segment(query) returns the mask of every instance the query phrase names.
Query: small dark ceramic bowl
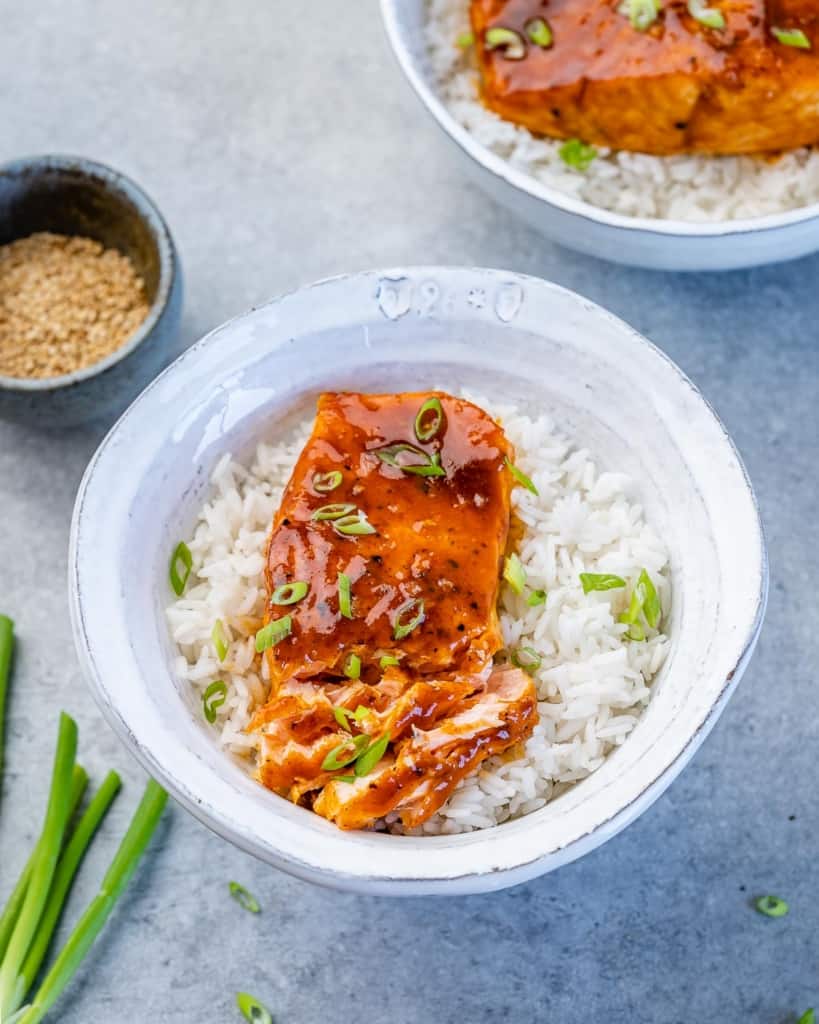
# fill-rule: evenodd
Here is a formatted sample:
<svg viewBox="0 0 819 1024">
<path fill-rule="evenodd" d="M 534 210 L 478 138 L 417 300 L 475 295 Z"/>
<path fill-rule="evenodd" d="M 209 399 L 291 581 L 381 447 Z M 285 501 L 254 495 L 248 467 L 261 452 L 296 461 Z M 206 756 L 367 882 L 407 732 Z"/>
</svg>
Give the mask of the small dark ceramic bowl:
<svg viewBox="0 0 819 1024">
<path fill-rule="evenodd" d="M 135 183 L 105 165 L 78 157 L 44 156 L 17 160 L 0 166 L 0 246 L 39 231 L 90 237 L 127 255 L 143 279 L 151 306 L 147 318 L 118 350 L 93 365 L 65 375 L 43 379 L 21 379 L 0 375 L 0 419 L 15 420 L 42 427 L 64 427 L 99 418 L 112 418 L 119 414 L 175 355 L 173 343 L 181 315 L 182 281 L 177 253 L 169 231 L 157 207 Z"/>
</svg>

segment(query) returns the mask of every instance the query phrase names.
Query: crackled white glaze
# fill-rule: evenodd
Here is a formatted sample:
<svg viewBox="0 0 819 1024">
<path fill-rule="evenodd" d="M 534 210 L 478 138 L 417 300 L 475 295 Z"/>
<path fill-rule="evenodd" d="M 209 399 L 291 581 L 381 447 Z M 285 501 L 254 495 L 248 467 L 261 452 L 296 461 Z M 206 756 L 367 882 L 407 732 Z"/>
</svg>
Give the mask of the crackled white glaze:
<svg viewBox="0 0 819 1024">
<path fill-rule="evenodd" d="M 224 325 L 188 351 L 147 389 L 109 434 L 88 467 L 76 504 L 70 551 L 70 594 L 75 640 L 89 682 L 104 713 L 133 753 L 198 817 L 220 834 L 278 867 L 316 882 L 363 891 L 396 894 L 473 892 L 501 888 L 558 867 L 604 842 L 651 804 L 686 764 L 715 721 L 747 664 L 762 622 L 768 568 L 755 500 L 738 455 L 712 410 L 674 364 L 621 321 L 571 292 L 540 280 L 492 270 L 421 268 L 359 274 L 326 281 L 292 294 Z M 172 545 L 189 531 L 215 462 L 227 450 L 242 455 L 260 438 L 274 439 L 324 388 L 419 389 L 435 385 L 475 388 L 546 409 L 575 440 L 589 447 L 600 461 L 635 477 L 649 518 L 670 549 L 674 600 L 670 623 L 671 653 L 655 685 L 655 695 L 633 734 L 594 775 L 542 810 L 497 828 L 451 837 L 416 838 L 340 832 L 328 822 L 265 791 L 217 748 L 198 714 L 175 687 L 163 608 L 170 600 L 166 569 Z"/>
<path fill-rule="evenodd" d="M 608 211 L 543 184 L 513 166 L 476 140 L 449 112 L 439 96 L 426 53 L 424 30 L 427 0 L 379 0 L 387 34 L 400 67 L 424 106 L 457 148 L 465 171 L 491 196 L 548 237 L 572 249 L 619 263 L 659 270 L 701 271 L 734 269 L 785 261 L 819 250 L 819 204 L 757 218 L 709 223 L 630 217 Z"/>
</svg>

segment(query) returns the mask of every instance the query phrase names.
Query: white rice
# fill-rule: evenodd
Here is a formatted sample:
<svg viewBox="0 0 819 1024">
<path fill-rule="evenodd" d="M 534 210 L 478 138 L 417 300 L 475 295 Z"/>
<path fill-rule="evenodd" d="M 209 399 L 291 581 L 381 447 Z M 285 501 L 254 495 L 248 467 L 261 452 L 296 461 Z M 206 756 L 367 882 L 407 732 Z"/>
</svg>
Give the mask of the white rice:
<svg viewBox="0 0 819 1024">
<path fill-rule="evenodd" d="M 601 149 L 587 171 L 581 172 L 568 168 L 559 156 L 560 142 L 539 138 L 488 111 L 478 99 L 477 78 L 471 54 L 456 47 L 457 37 L 470 29 L 467 0 L 428 0 L 427 39 L 432 70 L 441 96 L 453 116 L 483 145 L 520 171 L 539 182 L 597 206 L 628 216 L 711 222 L 763 216 L 819 202 L 819 149 L 800 148 L 773 160 L 750 156 L 732 157 L 681 155 L 664 157 Z"/>
<path fill-rule="evenodd" d="M 539 497 L 518 486 L 513 491 L 513 507 L 525 527 L 518 551 L 530 587 L 547 591 L 546 604 L 531 608 L 506 585 L 501 594 L 501 626 L 508 649 L 529 646 L 543 658 L 535 677 L 539 700 L 539 721 L 521 756 L 509 761 L 494 757 L 456 790 L 446 805 L 418 831 L 428 834 L 455 833 L 490 826 L 537 809 L 598 768 L 609 753 L 629 736 L 650 696 L 649 684 L 665 658 L 669 642 L 662 632 L 650 631 L 646 643 L 624 642 L 626 628 L 616 620 L 626 603 L 626 589 L 584 594 L 578 578 L 581 572 L 615 573 L 632 583 L 644 567 L 655 582 L 666 616 L 670 603 L 666 549 L 643 517 L 642 506 L 634 500 L 632 482 L 620 472 L 599 471 L 587 450 L 574 448 L 543 414 L 533 419 L 510 407 L 491 407 L 480 397 L 473 400 L 499 418 L 516 450 L 517 465 L 535 482 Z M 286 443 L 259 445 L 249 467 L 223 456 L 212 474 L 213 492 L 201 511 L 190 544 L 194 570 L 187 593 L 168 608 L 169 627 L 179 651 L 175 666 L 178 677 L 193 689 L 196 702 L 214 679 L 223 679 L 229 688 L 226 702 L 218 710 L 214 737 L 225 750 L 249 758 L 250 770 L 255 740 L 243 732 L 255 707 L 267 697 L 266 668 L 255 653 L 253 635 L 264 609 L 263 557 L 267 533 L 283 489 L 310 430 L 306 423 Z M 224 624 L 231 643 L 225 661 L 220 664 L 210 635 L 217 618 Z"/>
</svg>

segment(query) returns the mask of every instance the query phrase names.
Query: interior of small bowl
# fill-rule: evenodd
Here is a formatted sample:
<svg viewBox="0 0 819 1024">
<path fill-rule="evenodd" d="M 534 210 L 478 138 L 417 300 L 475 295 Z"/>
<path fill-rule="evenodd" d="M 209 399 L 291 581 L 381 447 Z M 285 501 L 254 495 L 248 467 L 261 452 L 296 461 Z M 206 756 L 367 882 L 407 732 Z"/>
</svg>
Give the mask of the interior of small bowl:
<svg viewBox="0 0 819 1024">
<path fill-rule="evenodd" d="M 131 408 L 91 464 L 78 502 L 72 538 L 73 610 L 80 652 L 104 710 L 135 751 L 196 814 L 225 836 L 281 867 L 335 884 L 386 890 L 433 891 L 440 885 L 465 891 L 510 884 L 569 859 L 605 839 L 639 812 L 681 767 L 731 686 L 758 626 L 764 572 L 758 518 L 740 462 L 720 425 L 695 390 L 664 357 L 613 317 L 554 285 L 496 272 L 436 269 L 338 279 L 290 297 L 230 323 L 182 357 Z M 165 618 L 168 554 L 193 525 L 215 463 L 227 451 L 241 456 L 260 440 L 278 440 L 325 389 L 402 390 L 435 386 L 490 394 L 533 411 L 546 411 L 575 443 L 588 447 L 601 464 L 633 476 L 648 518 L 671 552 L 672 608 L 667 628 L 673 646 L 646 712 L 628 740 L 592 776 L 540 811 L 494 828 L 450 837 L 408 837 L 340 832 L 326 821 L 265 791 L 219 749 L 173 671 L 174 652 Z M 119 453 L 128 452 L 126 474 Z"/>
</svg>

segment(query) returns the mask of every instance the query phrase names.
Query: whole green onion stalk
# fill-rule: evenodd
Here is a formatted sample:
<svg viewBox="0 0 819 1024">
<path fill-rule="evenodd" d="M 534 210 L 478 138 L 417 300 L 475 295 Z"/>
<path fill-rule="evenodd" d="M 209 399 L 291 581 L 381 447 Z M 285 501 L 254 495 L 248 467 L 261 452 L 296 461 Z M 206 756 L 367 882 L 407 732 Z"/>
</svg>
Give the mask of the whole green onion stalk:
<svg viewBox="0 0 819 1024">
<path fill-rule="evenodd" d="M 0 614 L 0 785 L 2 787 L 4 755 L 5 709 L 14 643 L 13 624 L 12 620 L 4 615 Z"/>
<path fill-rule="evenodd" d="M 72 780 L 77 744 L 77 725 L 67 714 L 61 712 L 57 748 L 55 756 L 50 794 L 43 829 L 36 848 L 28 884 L 0 969 L 0 1019 L 7 1018 L 19 1003 L 22 967 L 46 905 L 52 881 L 56 870 L 71 805 Z"/>
<path fill-rule="evenodd" d="M 16 885 L 9 898 L 0 918 L 0 962 L 2 962 L 13 930 L 22 906 L 30 879 L 37 853 L 36 847 L 23 869 Z M 88 782 L 88 776 L 85 770 L 79 764 L 75 764 L 72 776 L 72 783 L 69 815 L 69 819 L 73 817 L 81 801 Z"/>
<path fill-rule="evenodd" d="M 152 779 L 147 785 L 144 795 L 127 832 L 102 882 L 100 891 L 85 911 L 42 983 L 32 1003 L 14 1016 L 14 1024 L 38 1024 L 53 1005 L 75 972 L 108 918 L 118 898 L 127 885 L 155 829 L 167 801 L 167 793 Z"/>
</svg>

